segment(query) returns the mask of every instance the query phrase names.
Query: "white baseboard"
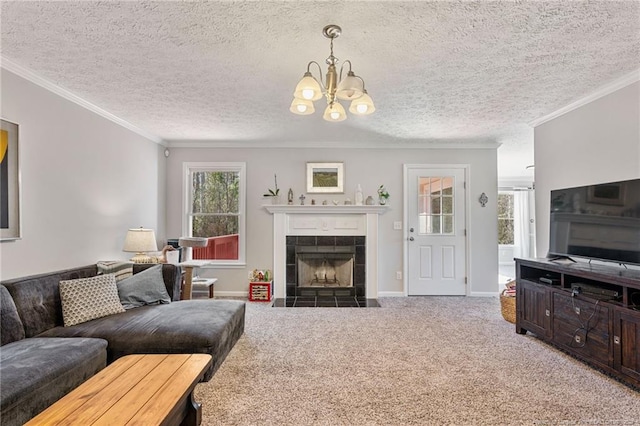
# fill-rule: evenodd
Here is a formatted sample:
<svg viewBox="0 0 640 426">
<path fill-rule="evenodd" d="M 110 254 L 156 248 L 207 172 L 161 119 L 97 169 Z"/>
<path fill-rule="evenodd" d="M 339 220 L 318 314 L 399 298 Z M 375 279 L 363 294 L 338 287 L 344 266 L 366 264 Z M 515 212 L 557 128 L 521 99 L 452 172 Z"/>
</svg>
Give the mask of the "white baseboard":
<svg viewBox="0 0 640 426">
<path fill-rule="evenodd" d="M 499 297 L 500 292 L 472 292 L 468 295 L 471 297 Z"/>
<path fill-rule="evenodd" d="M 246 291 L 223 291 L 215 290 L 215 294 L 214 292 L 215 297 L 235 297 L 248 298 L 248 292 Z"/>
<path fill-rule="evenodd" d="M 378 292 L 378 297 L 405 297 L 405 296 L 404 292 L 381 291 L 383 292 Z"/>
</svg>

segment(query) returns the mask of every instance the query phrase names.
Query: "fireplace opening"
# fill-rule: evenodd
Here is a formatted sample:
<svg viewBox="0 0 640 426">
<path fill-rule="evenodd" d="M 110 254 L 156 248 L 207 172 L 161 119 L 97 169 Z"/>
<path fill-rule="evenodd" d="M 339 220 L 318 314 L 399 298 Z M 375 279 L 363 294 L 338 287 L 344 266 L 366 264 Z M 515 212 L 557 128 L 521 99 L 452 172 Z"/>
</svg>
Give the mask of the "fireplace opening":
<svg viewBox="0 0 640 426">
<path fill-rule="evenodd" d="M 351 288 L 354 284 L 354 269 L 355 255 L 356 251 L 354 246 L 296 246 L 295 250 L 297 262 L 297 269 L 298 273 L 296 285 L 299 289 L 310 288 L 325 288 L 329 287 L 336 288 Z"/>
</svg>

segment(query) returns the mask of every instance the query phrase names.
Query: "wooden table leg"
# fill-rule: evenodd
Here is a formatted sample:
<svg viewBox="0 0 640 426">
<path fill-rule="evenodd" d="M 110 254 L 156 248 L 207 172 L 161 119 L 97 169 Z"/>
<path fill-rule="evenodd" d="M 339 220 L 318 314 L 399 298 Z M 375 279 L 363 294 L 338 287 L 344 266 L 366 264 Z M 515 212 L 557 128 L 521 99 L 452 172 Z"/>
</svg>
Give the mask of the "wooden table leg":
<svg viewBox="0 0 640 426">
<path fill-rule="evenodd" d="M 181 298 L 184 300 L 190 300 L 192 297 L 192 289 L 193 269 L 195 269 L 191 266 L 184 266 L 185 270 L 185 283 L 182 296 Z"/>
</svg>

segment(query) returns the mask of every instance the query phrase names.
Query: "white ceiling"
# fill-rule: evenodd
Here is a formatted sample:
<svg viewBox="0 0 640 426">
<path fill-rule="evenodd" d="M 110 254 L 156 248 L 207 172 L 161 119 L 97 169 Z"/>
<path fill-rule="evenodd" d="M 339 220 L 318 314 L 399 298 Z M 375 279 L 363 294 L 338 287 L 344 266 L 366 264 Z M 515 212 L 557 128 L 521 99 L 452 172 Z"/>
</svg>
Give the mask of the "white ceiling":
<svg viewBox="0 0 640 426">
<path fill-rule="evenodd" d="M 228 145 L 233 143 L 290 146 L 421 146 L 502 144 L 499 150 L 499 176 L 530 176 L 532 172 L 524 168 L 533 162 L 533 128 L 527 124 L 555 111 L 640 68 L 640 1 L 385 1 L 316 1 L 112 2 L 108 1 L 35 2 L 1 1 L 1 56 L 145 131 L 175 145 L 198 141 Z M 297 116 L 288 112 L 293 90 L 311 59 L 323 64 L 329 53 L 329 42 L 322 34 L 322 28 L 331 22 L 342 26 L 342 36 L 335 40 L 334 53 L 340 60 L 350 59 L 378 108 L 372 116 L 352 117 L 339 124 L 322 121 L 322 100 L 317 102 L 314 116 Z"/>
</svg>

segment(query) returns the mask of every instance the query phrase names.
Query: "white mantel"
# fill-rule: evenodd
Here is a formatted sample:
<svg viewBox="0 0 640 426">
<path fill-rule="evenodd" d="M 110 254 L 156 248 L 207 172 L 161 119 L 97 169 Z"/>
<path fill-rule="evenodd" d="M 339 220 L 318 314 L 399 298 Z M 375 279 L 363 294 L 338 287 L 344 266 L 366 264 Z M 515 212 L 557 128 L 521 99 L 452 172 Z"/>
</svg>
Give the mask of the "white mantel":
<svg viewBox="0 0 640 426">
<path fill-rule="evenodd" d="M 365 236 L 366 268 L 366 297 L 373 299 L 378 298 L 378 216 L 388 210 L 388 206 L 326 205 L 265 205 L 264 208 L 273 215 L 273 246 L 274 259 L 273 264 L 274 298 L 286 298 L 286 237 L 294 235 L 323 235 L 338 236 L 342 235 Z"/>
</svg>

